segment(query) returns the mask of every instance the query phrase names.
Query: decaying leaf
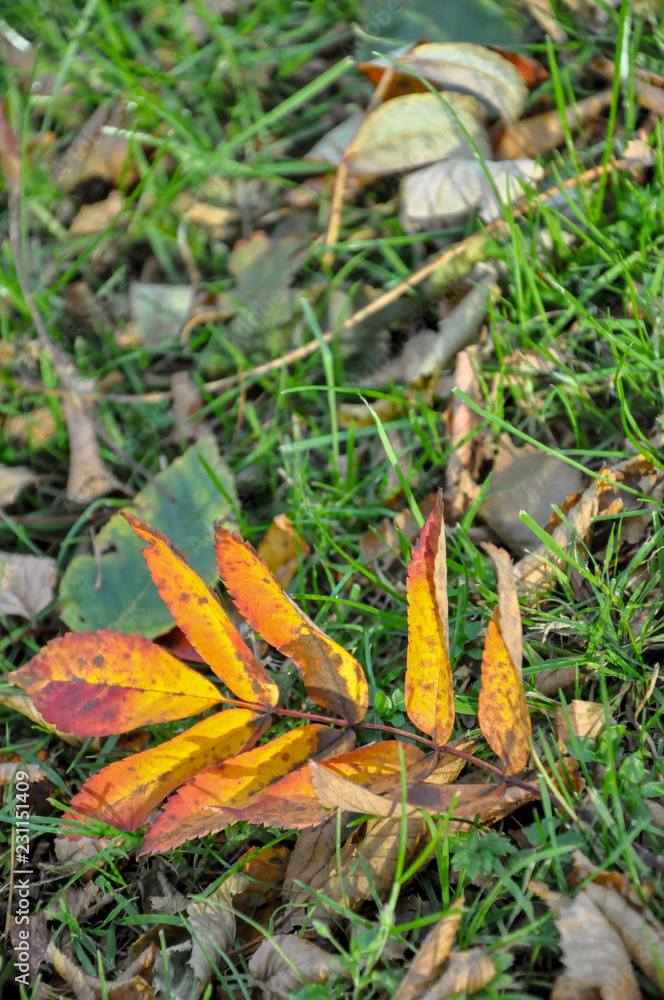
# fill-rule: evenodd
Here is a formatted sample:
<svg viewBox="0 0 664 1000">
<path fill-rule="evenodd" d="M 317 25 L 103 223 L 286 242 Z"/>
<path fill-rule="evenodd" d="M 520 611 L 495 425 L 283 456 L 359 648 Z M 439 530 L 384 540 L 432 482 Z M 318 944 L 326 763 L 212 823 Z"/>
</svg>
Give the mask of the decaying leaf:
<svg viewBox="0 0 664 1000">
<path fill-rule="evenodd" d="M 450 913 L 435 924 L 427 936 L 410 965 L 395 996 L 395 1000 L 421 1000 L 433 983 L 450 953 L 461 921 L 461 912 L 457 910 Z"/>
<path fill-rule="evenodd" d="M 67 486 L 67 498 L 73 503 L 83 506 L 98 498 L 118 489 L 119 484 L 102 459 L 97 442 L 92 409 L 79 395 L 68 393 L 63 397 L 63 412 L 68 431 L 70 455 L 69 472 Z M 82 390 L 93 388 L 91 383 L 80 383 L 78 387 Z"/>
<path fill-rule="evenodd" d="M 563 744 L 573 736 L 580 737 L 588 737 L 596 741 L 604 730 L 606 722 L 605 708 L 602 703 L 591 702 L 574 699 L 567 706 L 557 708 L 555 720 L 557 740 Z"/>
<path fill-rule="evenodd" d="M 36 482 L 37 478 L 27 466 L 11 466 L 0 465 L 0 508 L 7 506 L 15 501 L 18 497 L 23 489 Z"/>
<path fill-rule="evenodd" d="M 439 491 L 436 503 L 414 548 L 410 562 L 407 582 L 409 639 L 405 688 L 406 710 L 412 722 L 433 737 L 438 746 L 443 745 L 451 734 L 454 722 L 453 682 L 449 660 L 449 634 L 445 534 L 442 506 L 442 495 Z"/>
<path fill-rule="evenodd" d="M 564 141 L 568 130 L 575 130 L 600 113 L 611 103 L 613 94 L 610 88 L 567 107 L 562 116 L 557 109 L 508 125 L 499 143 L 495 153 L 497 160 L 514 160 L 524 157 L 534 158 L 549 153 Z"/>
<path fill-rule="evenodd" d="M 307 983 L 324 983 L 336 974 L 346 977 L 350 974 L 330 953 L 324 951 L 312 942 L 294 935 L 277 934 L 264 940 L 249 962 L 249 969 L 265 1000 L 283 1000 L 297 992 Z"/>
<path fill-rule="evenodd" d="M 530 756 L 530 741 L 532 734 L 530 716 L 519 669 L 513 663 L 503 635 L 500 611 L 497 607 L 489 624 L 482 657 L 481 686 L 478 704 L 478 721 L 483 734 L 494 751 L 505 763 L 506 772 L 513 775 L 525 768 Z"/>
<path fill-rule="evenodd" d="M 492 223 L 503 215 L 503 205 L 518 201 L 524 194 L 524 189 L 535 186 L 544 176 L 544 169 L 532 159 L 523 158 L 500 162 L 456 158 L 443 160 L 407 175 L 400 184 L 401 222 L 407 231 L 418 231 L 459 225 L 475 208 L 484 223 Z"/>
<path fill-rule="evenodd" d="M 394 52 L 390 54 L 390 58 L 378 57 L 368 63 L 361 64 L 360 68 L 375 82 L 384 69 L 394 66 L 394 59 L 398 64 L 395 70 L 397 80 L 402 75 L 416 75 L 422 77 L 441 90 L 458 90 L 473 96 L 487 105 L 496 114 L 510 121 L 518 119 L 523 109 L 527 94 L 527 89 L 519 72 L 509 61 L 496 52 L 483 46 L 465 42 L 427 43 L 419 45 L 405 54 Z"/>
<path fill-rule="evenodd" d="M 221 525 L 217 525 L 215 549 L 221 576 L 236 606 L 246 621 L 272 645 L 291 658 L 300 667 L 308 694 L 316 703 L 334 711 L 351 722 L 358 722 L 365 716 L 368 706 L 368 686 L 361 666 L 358 661 L 322 632 L 286 595 L 264 563 L 248 545 L 237 545 L 238 538 Z M 259 613 L 264 608 L 270 608 L 270 614 Z"/>
<path fill-rule="evenodd" d="M 479 509 L 480 515 L 508 547 L 520 554 L 536 545 L 537 538 L 518 516 L 523 509 L 541 526 L 545 526 L 550 516 L 552 503 L 560 506 L 570 494 L 582 492 L 583 483 L 580 473 L 567 463 L 529 444 L 519 448 L 514 445 L 508 434 L 502 433 L 500 439 L 489 489 Z"/>
<path fill-rule="evenodd" d="M 188 370 L 173 373 L 171 380 L 173 429 L 170 439 L 176 444 L 190 444 L 197 440 L 210 434 L 210 430 L 205 421 L 198 414 L 203 408 L 204 404 L 201 391 Z"/>
<path fill-rule="evenodd" d="M 436 983 L 422 996 L 420 1000 L 450 1000 L 460 994 L 468 995 L 482 988 L 492 981 L 496 974 L 496 969 L 492 960 L 483 948 L 475 948 L 462 952 L 452 952 L 451 956 L 443 973 Z"/>
<path fill-rule="evenodd" d="M 546 902 L 552 911 L 560 937 L 566 971 L 557 981 L 553 996 L 562 998 L 571 994 L 570 989 L 597 990 L 602 1000 L 640 1000 L 641 994 L 622 938 L 596 905 L 586 888 L 582 890 L 572 899 L 548 889 L 544 884 L 531 882 L 528 888 Z"/>
<path fill-rule="evenodd" d="M 18 615 L 32 620 L 54 601 L 54 587 L 57 574 L 56 561 L 50 557 L 0 552 L 0 615 Z"/>
<path fill-rule="evenodd" d="M 122 194 L 116 190 L 112 190 L 106 199 L 87 205 L 83 205 L 70 224 L 69 231 L 70 235 L 76 237 L 94 235 L 108 229 L 120 215 L 124 207 L 125 200 Z"/>
<path fill-rule="evenodd" d="M 636 453 L 610 469 L 605 468 L 601 470 L 602 479 L 594 479 L 567 513 L 566 520 L 553 531 L 552 539 L 557 547 L 567 550 L 575 539 L 586 540 L 595 518 L 599 515 L 601 503 L 607 505 L 620 499 L 620 484 L 624 483 L 638 486 L 640 493 L 646 496 L 651 494 L 662 477 L 661 470 L 654 471 L 653 463 L 646 455 Z M 515 581 L 520 592 L 528 594 L 539 593 L 549 588 L 555 576 L 555 567 L 563 564 L 565 560 L 543 544 L 521 559 L 514 567 Z M 651 442 L 654 449 L 661 448 L 662 440 L 659 435 Z M 615 486 L 605 481 L 607 479 L 615 481 Z"/>
<path fill-rule="evenodd" d="M 407 95 L 378 106 L 362 123 L 345 155 L 349 172 L 374 176 L 406 170 L 445 158 L 474 157 L 476 148 L 485 159 L 490 159 L 490 147 L 483 123 L 481 106 L 473 97 L 449 91 L 438 95 L 429 93 Z"/>
</svg>

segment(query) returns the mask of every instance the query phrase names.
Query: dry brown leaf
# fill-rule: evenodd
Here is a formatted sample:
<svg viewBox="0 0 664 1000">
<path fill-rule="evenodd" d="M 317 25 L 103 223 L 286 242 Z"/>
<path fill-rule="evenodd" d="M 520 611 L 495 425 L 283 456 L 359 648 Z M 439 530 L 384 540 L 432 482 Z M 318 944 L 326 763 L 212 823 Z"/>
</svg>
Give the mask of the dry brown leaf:
<svg viewBox="0 0 664 1000">
<path fill-rule="evenodd" d="M 523 157 L 534 158 L 548 153 L 565 141 L 568 127 L 573 130 L 583 126 L 610 105 L 614 93 L 610 88 L 565 108 L 564 117 L 557 109 L 520 121 L 508 126 L 502 136 L 495 152 L 496 160 L 515 160 Z"/>
<path fill-rule="evenodd" d="M 448 432 L 450 452 L 445 472 L 447 494 L 451 495 L 451 508 L 448 520 L 454 523 L 460 520 L 477 497 L 479 490 L 470 473 L 474 447 L 472 438 L 481 420 L 463 399 L 452 393 L 445 414 Z M 461 351 L 456 356 L 454 376 L 454 386 L 476 402 L 480 402 L 480 391 L 477 367 L 477 347 L 473 345 Z"/>
<path fill-rule="evenodd" d="M 55 855 L 59 863 L 71 871 L 83 872 L 83 877 L 90 879 L 96 874 L 96 870 L 104 864 L 103 860 L 98 863 L 96 859 L 113 841 L 108 837 L 102 837 L 79 835 L 72 837 L 65 833 L 57 833 L 53 846 Z"/>
<path fill-rule="evenodd" d="M 36 782 L 49 780 L 47 776 L 38 764 L 28 764 L 20 762 L 0 763 L 0 786 L 5 786 L 10 784 L 15 780 L 17 772 L 20 771 L 22 776 L 21 781 Z"/>
<path fill-rule="evenodd" d="M 403 811 L 401 803 L 384 797 L 333 772 L 311 760 L 309 767 L 316 795 L 321 804 L 328 808 L 384 817 L 392 817 L 401 815 Z M 415 815 L 418 811 L 406 807 L 406 815 Z"/>
<path fill-rule="evenodd" d="M 27 466 L 8 466 L 0 465 L 0 508 L 12 504 L 18 497 L 24 488 L 36 482 L 37 478 Z"/>
<path fill-rule="evenodd" d="M 602 476 L 615 481 L 616 486 L 596 478 L 581 495 L 580 499 L 568 512 L 567 521 L 554 530 L 552 537 L 555 543 L 563 549 L 568 549 L 574 538 L 586 539 L 595 518 L 599 513 L 603 504 L 605 509 L 619 496 L 621 483 L 637 487 L 645 495 L 651 495 L 662 477 L 660 470 L 654 470 L 652 462 L 644 455 L 636 453 L 612 468 L 602 470 Z M 549 589 L 555 577 L 553 566 L 560 565 L 565 561 L 555 556 L 547 545 L 542 545 L 524 557 L 514 566 L 515 581 L 520 592 L 528 594 Z M 650 442 L 656 450 L 661 448 L 662 440 L 659 435 Z"/>
<path fill-rule="evenodd" d="M 149 974 L 154 966 L 157 950 L 155 946 L 145 950 L 136 962 L 121 976 L 110 982 L 105 979 L 103 983 L 98 979 L 87 974 L 67 954 L 56 947 L 51 940 L 47 946 L 46 955 L 58 973 L 69 985 L 76 1000 L 132 1000 L 153 1000 L 154 994 L 153 988 L 141 973 Z"/>
<path fill-rule="evenodd" d="M 235 936 L 236 924 L 233 908 L 234 898 L 247 887 L 250 879 L 239 873 L 233 873 L 227 877 L 213 893 L 203 900 L 189 903 L 184 911 L 192 936 L 167 947 L 165 953 L 160 951 L 155 964 L 154 984 L 156 993 L 163 996 L 168 995 L 165 990 L 167 980 L 174 997 L 186 997 L 190 1000 L 198 1000 L 209 983 L 212 972 L 212 963 L 218 960 L 219 953 L 227 952 L 232 946 Z M 167 977 L 164 965 L 164 957 L 168 967 Z"/>
<path fill-rule="evenodd" d="M 108 229 L 123 210 L 125 202 L 124 196 L 117 190 L 112 190 L 105 200 L 91 204 L 83 205 L 70 224 L 69 231 L 71 236 L 81 236 L 94 235 Z"/>
<path fill-rule="evenodd" d="M 531 882 L 528 887 L 551 908 L 560 936 L 564 962 L 567 970 L 558 993 L 554 990 L 553 996 L 569 995 L 569 988 L 573 983 L 576 989 L 597 990 L 601 1000 L 641 1000 L 641 994 L 622 938 L 599 909 L 586 889 L 581 890 L 574 898 L 568 898 L 549 889 L 542 883 Z"/>
<path fill-rule="evenodd" d="M 138 168 L 130 156 L 130 141 L 126 136 L 101 134 L 100 130 L 104 124 L 97 112 L 108 110 L 101 106 L 85 125 L 63 157 L 56 176 L 56 181 L 63 190 L 69 193 L 84 181 L 95 179 L 104 180 L 114 188 L 121 186 L 125 189 L 133 187 L 139 180 Z"/>
<path fill-rule="evenodd" d="M 490 224 L 503 216 L 503 205 L 514 203 L 524 196 L 524 188 L 534 187 L 544 177 L 544 168 L 529 158 L 512 159 L 505 162 L 485 161 L 481 163 L 476 159 L 455 159 L 442 160 L 408 175 L 402 180 L 400 188 L 400 219 L 405 230 L 409 232 L 434 229 L 460 225 L 475 208 L 483 222 Z"/>
<path fill-rule="evenodd" d="M 79 396 L 67 392 L 63 398 L 63 412 L 68 431 L 70 459 L 66 496 L 69 501 L 75 504 L 84 506 L 96 499 L 116 490 L 119 485 L 115 477 L 105 464 L 100 454 L 96 438 L 92 408 Z M 92 387 L 86 383 L 81 382 L 78 388 L 82 391 Z"/>
<path fill-rule="evenodd" d="M 496 970 L 492 960 L 482 948 L 474 948 L 463 952 L 452 952 L 446 968 L 437 983 L 422 996 L 421 1000 L 447 1000 L 459 994 L 467 995 L 481 989 L 490 982 L 496 976 Z"/>
<path fill-rule="evenodd" d="M 448 832 L 464 831 L 468 829 L 468 821 L 478 817 L 480 822 L 487 825 L 493 824 L 513 812 L 522 805 L 538 798 L 538 792 L 515 786 L 464 783 L 435 785 L 424 782 L 419 785 L 408 789 L 408 802 L 434 815 L 444 815 L 449 812 L 453 818 L 446 827 Z"/>
<path fill-rule="evenodd" d="M 451 784 L 456 780 L 467 763 L 463 758 L 448 754 L 441 754 L 441 761 L 434 771 L 423 780 L 425 784 Z M 449 742 L 449 746 L 467 753 L 473 753 L 479 742 L 476 738 L 462 737 Z"/>
<path fill-rule="evenodd" d="M 380 105 L 365 118 L 345 155 L 350 173 L 374 176 L 407 170 L 445 158 L 474 157 L 476 153 L 468 137 L 472 139 L 475 146 L 486 159 L 490 159 L 490 146 L 484 125 L 482 107 L 476 99 L 467 95 L 448 91 L 439 96 L 431 93 L 406 95 Z"/>
<path fill-rule="evenodd" d="M 574 868 L 570 876 L 570 884 L 577 887 L 592 876 L 593 884 L 602 886 L 615 891 L 625 898 L 630 904 L 638 910 L 643 910 L 646 902 L 651 900 L 656 889 L 652 883 L 644 882 L 637 888 L 632 879 L 626 874 L 616 871 L 599 870 L 579 849 L 572 852 Z"/>
<path fill-rule="evenodd" d="M 596 741 L 604 730 L 606 721 L 604 707 L 601 703 L 590 702 L 581 700 L 573 700 L 564 709 L 561 705 L 556 711 L 555 721 L 557 740 L 563 744 L 573 736 L 579 737 L 588 737 Z"/>
<path fill-rule="evenodd" d="M 401 846 L 402 818 L 376 818 L 367 823 L 364 838 L 358 843 L 353 836 L 342 846 L 340 871 L 335 868 L 321 888 L 333 900 L 349 900 L 355 905 L 356 901 L 387 897 L 393 885 Z M 404 865 L 408 866 L 428 828 L 424 819 L 419 816 L 405 820 L 406 827 Z"/>
<path fill-rule="evenodd" d="M 283 1000 L 297 992 L 307 983 L 324 983 L 334 975 L 339 974 L 348 977 L 348 973 L 334 957 L 311 942 L 295 935 L 278 934 L 263 941 L 249 962 L 249 970 L 260 988 L 265 1000 Z"/>
<path fill-rule="evenodd" d="M 175 201 L 175 209 L 181 213 L 183 219 L 187 222 L 208 229 L 215 239 L 228 240 L 240 222 L 240 213 L 237 208 L 221 207 L 193 198 L 187 195 L 183 195 Z"/>
<path fill-rule="evenodd" d="M 395 995 L 395 1000 L 420 1000 L 430 987 L 450 953 L 461 921 L 461 912 L 457 910 L 452 912 L 437 922 L 428 934 L 413 960 Z"/>
<path fill-rule="evenodd" d="M 520 74 L 513 64 L 497 52 L 484 46 L 466 42 L 424 43 L 407 52 L 393 51 L 386 56 L 381 56 L 359 66 L 376 84 L 385 69 L 394 68 L 396 84 L 405 77 L 414 76 L 422 77 L 441 90 L 460 91 L 473 96 L 487 105 L 492 112 L 508 120 L 515 120 L 520 117 L 527 95 L 527 89 Z M 395 68 L 393 60 L 398 60 L 399 65 Z"/>
<path fill-rule="evenodd" d="M 296 532 L 289 517 L 283 513 L 275 516 L 271 525 L 257 549 L 258 554 L 264 561 L 275 577 L 282 588 L 286 590 L 297 572 L 300 561 L 304 561 L 310 550 L 310 546 Z"/>
<path fill-rule="evenodd" d="M 54 587 L 57 575 L 57 563 L 52 557 L 4 553 L 0 552 L 0 615 L 18 615 L 32 620 L 54 600 Z"/>
<path fill-rule="evenodd" d="M 613 889 L 592 881 L 584 890 L 593 902 L 620 935 L 631 958 L 655 985 L 664 990 L 664 931 L 659 921 L 648 911 L 639 912 L 620 894 Z"/>
<path fill-rule="evenodd" d="M 575 683 L 579 672 L 577 666 L 569 666 L 571 667 L 558 668 L 541 672 L 536 675 L 535 686 L 536 690 L 542 694 L 550 697 L 555 695 L 563 688 Z"/>
<path fill-rule="evenodd" d="M 57 428 L 57 422 L 51 409 L 46 406 L 34 408 L 30 413 L 17 415 L 6 420 L 5 429 L 8 436 L 33 449 L 38 449 L 55 435 Z M 2 467 L 0 467 L 0 481 L 2 477 Z"/>
<path fill-rule="evenodd" d="M 366 566 L 380 559 L 380 564 L 379 568 L 383 571 L 387 571 L 395 560 L 401 555 L 400 534 L 411 542 L 415 540 L 419 534 L 421 529 L 409 508 L 404 508 L 393 518 L 385 518 L 377 529 L 369 529 L 361 538 L 359 544 L 362 557 L 362 564 Z M 425 521 L 431 512 L 435 502 L 435 494 L 429 494 L 418 506 Z"/>
<path fill-rule="evenodd" d="M 172 409 L 173 429 L 171 435 L 171 441 L 176 444 L 191 444 L 200 438 L 212 433 L 204 420 L 195 416 L 204 408 L 204 402 L 200 389 L 195 383 L 189 371 L 175 372 L 171 377 Z"/>
<path fill-rule="evenodd" d="M 295 846 L 292 851 L 284 880 L 284 893 L 292 893 L 291 903 L 301 902 L 302 891 L 294 882 L 298 881 L 315 888 L 320 875 L 325 872 L 335 849 L 337 834 L 337 816 L 332 816 L 320 824 L 300 831 Z"/>
<path fill-rule="evenodd" d="M 523 509 L 541 526 L 547 524 L 551 511 L 551 504 L 560 505 L 571 494 L 579 492 L 584 488 L 581 474 L 567 463 L 528 443 L 520 448 L 515 446 L 507 433 L 500 436 L 492 477 L 487 494 L 479 509 L 480 515 L 508 547 L 520 554 L 537 543 L 537 538 L 518 515 Z"/>
</svg>

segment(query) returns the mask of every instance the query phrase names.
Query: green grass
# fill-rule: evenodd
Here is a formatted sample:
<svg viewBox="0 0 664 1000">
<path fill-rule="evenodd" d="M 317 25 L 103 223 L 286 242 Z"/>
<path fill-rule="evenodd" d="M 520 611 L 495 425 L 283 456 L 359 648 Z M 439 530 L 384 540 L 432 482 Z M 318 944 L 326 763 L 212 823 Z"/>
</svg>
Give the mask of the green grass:
<svg viewBox="0 0 664 1000">
<path fill-rule="evenodd" d="M 389 180 L 371 185 L 356 204 L 345 206 L 333 271 L 321 264 L 330 188 L 315 194 L 301 244 L 311 266 L 294 271 L 295 296 L 311 294 L 284 337 L 258 294 L 242 304 L 260 333 L 229 345 L 221 322 L 198 326 L 185 346 L 122 346 L 113 312 L 148 259 L 161 281 L 189 283 L 177 242 L 177 196 L 201 194 L 210 176 L 232 180 L 242 220 L 234 239 L 250 237 L 262 217 L 281 208 L 309 171 L 300 158 L 351 102 L 365 106 L 372 88 L 342 58 L 353 46 L 350 22 L 363 20 L 360 4 L 256 2 L 237 23 L 213 17 L 195 3 L 209 38 L 198 48 L 183 22 L 183 6 L 166 4 L 160 20 L 147 0 L 129 6 L 100 0 L 83 5 L 65 0 L 49 9 L 11 5 L 3 17 L 38 47 L 38 63 L 27 83 L 55 73 L 55 99 L 27 89 L 14 68 L 0 68 L 8 115 L 16 132 L 54 129 L 56 149 L 66 151 L 84 121 L 104 102 L 128 101 L 138 183 L 126 190 L 129 227 L 86 238 L 62 233 L 77 206 L 56 185 L 47 159 L 22 154 L 24 250 L 31 284 L 52 337 L 73 356 L 82 377 L 115 378 L 111 392 L 136 395 L 166 389 L 171 372 L 188 369 L 203 389 L 204 410 L 241 492 L 240 527 L 245 538 L 257 545 L 275 513 L 286 512 L 312 547 L 290 590 L 305 612 L 364 664 L 373 696 L 368 720 L 410 728 L 402 706 L 407 630 L 404 580 L 411 543 L 401 537 L 401 554 L 390 569 L 363 566 L 360 538 L 396 510 L 386 501 L 402 489 L 398 507 L 413 507 L 443 482 L 450 449 L 442 415 L 447 399 L 394 385 L 383 391 L 358 386 L 389 342 L 347 356 L 335 342 L 299 362 L 218 393 L 204 383 L 280 355 L 326 330 L 333 292 L 349 296 L 365 282 L 379 290 L 400 282 L 436 247 L 432 234 L 404 235 Z M 572 849 L 581 849 L 603 869 L 620 869 L 642 885 L 654 879 L 634 843 L 661 858 L 661 843 L 646 802 L 659 802 L 664 784 L 661 680 L 648 689 L 663 640 L 661 611 L 664 547 L 662 511 L 654 508 L 639 538 L 624 540 L 633 516 L 627 511 L 602 518 L 590 546 L 577 544 L 547 601 L 523 606 L 525 680 L 532 709 L 537 758 L 547 767 L 559 762 L 553 713 L 574 698 L 598 701 L 605 707 L 606 729 L 600 740 L 572 739 L 567 748 L 587 782 L 584 796 L 566 795 L 567 814 L 555 811 L 542 778 L 542 805 L 524 808 L 492 829 L 449 834 L 439 823 L 432 842 L 401 869 L 388 899 L 355 910 L 337 902 L 333 928 L 316 922 L 319 944 L 339 953 L 350 979 L 302 989 L 300 998 L 392 996 L 426 928 L 463 900 L 458 947 L 486 946 L 499 972 L 479 998 L 548 997 L 560 942 L 551 916 L 526 888 L 530 878 L 567 893 Z M 664 373 L 662 334 L 664 167 L 661 122 L 654 129 L 655 168 L 643 182 L 619 172 L 559 206 L 540 204 L 491 245 L 506 274 L 482 350 L 481 425 L 537 445 L 595 475 L 627 455 L 628 442 L 662 468 L 648 441 L 662 408 Z M 123 755 L 115 737 L 77 749 L 35 728 L 13 709 L 1 707 L 6 752 L 34 762 L 43 749 L 56 805 L 33 815 L 32 841 L 43 864 L 34 908 L 52 908 L 51 935 L 90 974 L 112 980 L 132 941 L 161 923 L 183 928 L 184 917 L 153 913 L 146 887 L 161 862 L 134 860 L 140 835 L 112 838 L 91 876 L 104 900 L 96 911 L 73 918 L 67 891 L 84 885 L 89 872 L 70 874 L 54 861 L 52 845 L 60 808 L 90 774 Z M 38 448 L 3 435 L 0 462 L 29 465 L 40 481 L 0 517 L 0 550 L 56 556 L 61 571 L 123 501 L 105 498 L 80 511 L 64 501 L 69 445 L 52 361 L 40 350 L 5 238 L 0 246 L 1 421 L 47 407 L 56 422 L 53 436 Z M 457 736 L 476 723 L 481 641 L 496 600 L 494 573 L 473 538 L 479 519 L 471 513 L 448 536 L 452 663 L 457 679 Z M 662 36 L 636 16 L 628 28 L 623 12 L 594 39 L 568 17 L 569 44 L 534 48 L 547 58 L 552 77 L 535 94 L 560 106 L 596 88 L 585 66 L 598 53 L 612 58 L 625 46 L 630 66 L 664 70 Z M 173 425 L 168 402 L 98 402 L 95 415 L 113 446 L 101 443 L 102 457 L 132 491 L 144 486 L 136 461 L 153 474 L 183 450 L 167 440 Z M 294 835 L 241 825 L 170 851 L 164 867 L 170 882 L 190 896 L 206 893 L 235 868 L 247 847 L 294 842 Z M 60 628 L 53 607 L 34 624 L 12 616 L 0 620 L 0 664 L 6 673 L 27 662 Z M 218 294 L 234 289 L 227 243 L 190 223 L 187 238 L 207 292 Z M 552 184 L 609 159 L 613 148 L 570 135 L 549 161 Z M 94 332 L 66 309 L 65 288 L 73 280 L 87 280 L 103 309 Z M 339 404 L 360 402 L 360 393 L 372 408 L 385 398 L 399 403 L 400 416 L 345 428 L 339 420 Z M 229 995 L 250 997 L 245 953 L 214 957 L 219 982 Z M 618 153 L 643 114 L 616 89 L 607 124 Z M 551 700 L 531 690 L 540 671 L 573 666 L 591 674 Z M 394 323 L 393 338 L 436 323 L 436 304 L 423 289 L 412 294 L 410 315 Z M 10 798 L 0 810 L 3 876 L 10 876 Z M 308 705 L 300 681 L 291 672 L 282 678 L 286 701 L 293 710 Z M 522 355 L 556 360 L 547 375 L 523 374 Z M 407 946 L 402 962 L 380 960 L 386 940 Z M 150 728 L 158 742 L 180 731 L 176 723 Z M 657 882 L 650 909 L 662 918 L 664 898 Z M 7 232 L 6 196 L 0 188 L 0 227 Z M 10 989 L 12 970 L 4 964 L 0 979 Z M 106 249 L 109 263 L 100 270 L 95 262 Z M 267 932 L 279 932 L 277 910 Z M 661 996 L 641 979 L 647 996 Z"/>
</svg>

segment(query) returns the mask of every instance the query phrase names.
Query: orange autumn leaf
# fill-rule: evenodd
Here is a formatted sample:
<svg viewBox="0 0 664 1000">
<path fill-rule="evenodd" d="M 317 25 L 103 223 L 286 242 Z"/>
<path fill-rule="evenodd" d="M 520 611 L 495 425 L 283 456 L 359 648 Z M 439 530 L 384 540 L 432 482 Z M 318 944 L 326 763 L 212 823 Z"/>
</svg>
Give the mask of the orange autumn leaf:
<svg viewBox="0 0 664 1000">
<path fill-rule="evenodd" d="M 500 613 L 497 607 L 489 624 L 483 652 L 481 671 L 481 687 L 478 706 L 478 722 L 482 732 L 493 751 L 505 761 L 506 773 L 515 774 L 525 768 L 530 756 L 531 722 L 522 681 L 518 670 L 512 662 L 500 629 Z"/>
<path fill-rule="evenodd" d="M 163 811 L 152 825 L 146 838 L 142 853 L 168 849 L 189 839 L 220 830 L 238 820 L 233 810 L 243 809 L 252 804 L 268 786 L 277 782 L 291 771 L 338 740 L 339 734 L 322 725 L 311 724 L 283 734 L 269 743 L 249 751 L 210 769 L 187 783 L 168 802 Z"/>
<path fill-rule="evenodd" d="M 316 703 L 337 713 L 351 723 L 356 723 L 365 717 L 368 706 L 368 686 L 362 667 L 354 657 L 326 635 L 294 604 L 250 545 L 221 525 L 216 525 L 215 548 L 220 574 L 237 608 L 250 625 L 268 642 L 300 666 L 306 691 Z"/>
<path fill-rule="evenodd" d="M 76 819 L 76 813 L 87 815 L 123 830 L 133 830 L 140 826 L 154 808 L 175 789 L 193 776 L 230 757 L 234 757 L 255 743 L 267 727 L 265 717 L 244 709 L 228 709 L 208 718 L 167 742 L 105 767 L 90 778 L 72 799 L 65 819 Z"/>
<path fill-rule="evenodd" d="M 198 673 L 143 637 L 103 631 L 72 634 L 50 641 L 28 664 L 11 674 L 12 681 L 28 692 L 47 722 L 53 722 L 62 730 L 82 737 L 121 734 L 146 724 L 164 722 L 198 714 L 218 704 L 221 699 L 218 689 Z"/>
<path fill-rule="evenodd" d="M 431 735 L 438 746 L 445 744 L 451 735 L 455 717 L 452 676 L 449 659 L 449 634 L 445 540 L 442 505 L 442 495 L 439 490 L 435 505 L 414 547 L 409 565 L 407 582 L 409 635 L 405 687 L 406 711 L 411 721 L 423 731 Z"/>
<path fill-rule="evenodd" d="M 238 698 L 272 707 L 278 703 L 279 688 L 248 648 L 216 596 L 198 575 L 188 565 L 184 556 L 160 533 L 155 531 L 144 521 L 127 512 L 121 512 L 137 535 L 149 543 L 143 552 L 149 571 L 162 599 L 167 606 L 177 624 L 206 663 Z"/>
</svg>

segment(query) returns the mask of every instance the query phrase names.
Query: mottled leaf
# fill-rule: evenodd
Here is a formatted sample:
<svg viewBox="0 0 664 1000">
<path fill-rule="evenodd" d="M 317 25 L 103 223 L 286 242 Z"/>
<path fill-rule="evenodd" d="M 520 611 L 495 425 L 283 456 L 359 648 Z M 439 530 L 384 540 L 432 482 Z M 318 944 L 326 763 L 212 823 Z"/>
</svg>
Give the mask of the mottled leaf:
<svg viewBox="0 0 664 1000">
<path fill-rule="evenodd" d="M 530 756 L 531 722 L 523 685 L 519 672 L 513 663 L 501 634 L 499 610 L 496 606 L 493 620 L 489 622 L 488 631 L 484 646 L 481 671 L 481 687 L 478 705 L 478 722 L 482 732 L 493 751 L 504 760 L 507 774 L 515 774 L 525 768 Z"/>
<path fill-rule="evenodd" d="M 165 850 L 187 840 L 220 830 L 237 820 L 236 810 L 248 807 L 269 787 L 314 755 L 336 744 L 339 734 L 322 725 L 312 724 L 285 733 L 272 741 L 213 768 L 188 783 L 167 803 L 163 811 L 152 825 L 143 846 L 142 853 Z M 284 798 L 281 804 L 282 811 L 286 810 L 287 802 Z"/>
<path fill-rule="evenodd" d="M 123 733 L 140 726 L 192 716 L 213 707 L 220 701 L 219 692 L 213 684 L 157 646 L 140 636 L 101 631 L 97 633 L 69 634 L 51 641 L 26 665 L 10 675 L 10 679 L 29 694 L 46 721 L 78 736 L 100 736 Z"/>
<path fill-rule="evenodd" d="M 236 696 L 248 702 L 254 702 L 272 707 L 277 704 L 279 693 L 277 686 L 246 645 L 216 596 L 187 563 L 183 555 L 161 534 L 129 513 L 123 512 L 126 519 L 138 536 L 149 543 L 143 552 L 149 571 L 162 599 L 180 628 L 203 659 Z"/>
<path fill-rule="evenodd" d="M 322 632 L 290 599 L 252 548 L 235 534 L 217 524 L 215 547 L 220 574 L 237 608 L 250 625 L 268 642 L 294 661 L 301 668 L 307 693 L 316 703 L 335 712 L 353 724 L 365 717 L 368 706 L 368 688 L 362 667 L 355 658 Z"/>
<path fill-rule="evenodd" d="M 455 718 L 452 675 L 449 660 L 449 635 L 445 538 L 442 507 L 441 492 L 413 550 L 409 566 L 407 583 L 409 632 L 405 689 L 406 710 L 411 721 L 424 732 L 432 736 L 437 745 L 443 745 L 451 734 Z"/>
<path fill-rule="evenodd" d="M 93 775 L 73 798 L 65 818 L 75 818 L 78 812 L 124 830 L 133 830 L 140 826 L 156 806 L 168 795 L 186 781 L 223 760 L 234 757 L 255 743 L 267 727 L 265 717 L 244 709 L 229 709 L 206 719 L 165 743 L 111 764 Z"/>
</svg>

